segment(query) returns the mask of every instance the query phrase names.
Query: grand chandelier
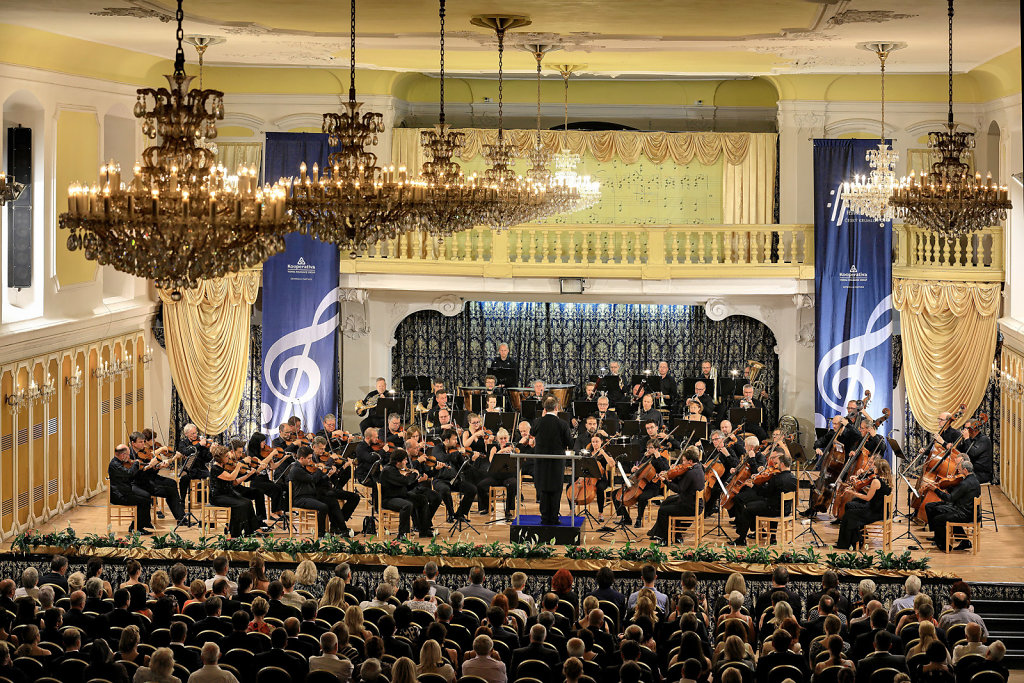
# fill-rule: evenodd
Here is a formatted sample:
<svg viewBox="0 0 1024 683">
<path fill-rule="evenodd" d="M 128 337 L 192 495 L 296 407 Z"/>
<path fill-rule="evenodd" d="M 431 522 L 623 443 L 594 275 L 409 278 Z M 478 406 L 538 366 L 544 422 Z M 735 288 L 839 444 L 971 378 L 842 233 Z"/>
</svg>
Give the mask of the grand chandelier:
<svg viewBox="0 0 1024 683">
<path fill-rule="evenodd" d="M 414 209 L 425 197 L 424 188 L 411 177 L 404 168 L 378 167 L 376 155 L 368 148 L 378 143 L 378 137 L 384 130 L 383 115 L 377 112 L 361 112 L 363 103 L 356 100 L 355 74 L 356 64 L 356 1 L 351 0 L 350 47 L 350 88 L 341 113 L 324 113 L 322 128 L 331 146 L 337 149 L 328 156 L 328 163 L 322 174 L 315 163 L 310 174 L 304 162 L 300 168 L 300 177 L 286 182 L 292 188 L 289 204 L 295 215 L 299 230 L 322 241 L 334 243 L 354 254 L 383 239 L 392 238 L 411 229 L 415 223 Z"/>
<path fill-rule="evenodd" d="M 1007 188 L 998 186 L 989 176 L 984 182 L 979 174 L 972 176 L 967 162 L 975 145 L 974 133 L 959 131 L 953 117 L 953 0 L 948 0 L 948 116 L 945 131 L 929 132 L 929 147 L 940 159 L 931 165 L 931 172 L 902 178 L 889 201 L 895 208 L 895 215 L 906 222 L 931 230 L 949 239 L 955 239 L 1006 219 L 1006 210 L 1012 208 Z"/>
<path fill-rule="evenodd" d="M 600 200 L 600 183 L 589 176 L 580 176 L 577 171 L 581 162 L 581 156 L 568 150 L 563 136 L 563 142 L 558 153 L 554 155 L 554 165 L 555 169 L 553 180 L 556 186 L 574 188 L 574 198 L 573 203 L 569 210 L 573 212 L 590 208 Z M 562 132 L 565 137 L 568 133 L 568 99 L 569 81 L 574 72 L 586 68 L 586 64 L 559 64 L 554 67 L 559 73 L 563 80 L 563 108 L 564 118 Z"/>
<path fill-rule="evenodd" d="M 867 150 L 866 158 L 871 169 L 867 177 L 857 174 L 853 181 L 846 181 L 841 188 L 841 199 L 851 212 L 883 223 L 893 220 L 894 210 L 890 203 L 890 198 L 898 184 L 895 169 L 900 155 L 887 144 L 885 133 L 885 71 L 887 58 L 893 50 L 901 49 L 905 45 L 897 43 L 878 42 L 863 44 L 858 46 L 875 52 L 879 59 L 881 72 L 881 130 L 879 143 L 877 149 Z"/>
<path fill-rule="evenodd" d="M 554 45 L 539 43 L 533 43 L 522 46 L 536 59 L 536 80 L 537 100 L 535 138 L 533 147 L 529 151 L 528 158 L 532 164 L 527 173 L 527 178 L 536 183 L 550 185 L 552 178 L 550 167 L 553 155 L 543 144 L 541 136 L 541 78 L 542 62 L 545 54 L 558 48 Z"/>
<path fill-rule="evenodd" d="M 157 287 L 174 290 L 194 287 L 199 280 L 219 277 L 260 263 L 284 249 L 283 233 L 293 228 L 291 218 L 286 211 L 286 194 L 282 186 L 260 188 L 257 179 L 246 172 L 230 177 L 224 167 L 215 165 L 212 153 L 197 144 L 199 138 L 215 139 L 216 121 L 224 118 L 222 91 L 188 89 L 192 79 L 184 73 L 182 0 L 177 0 L 177 46 L 173 75 L 167 75 L 168 88 L 139 89 L 134 115 L 142 121 L 143 135 L 160 143 L 146 148 L 130 182 L 123 184 L 120 166 L 112 161 L 101 167 L 98 182 L 89 187 L 75 183 L 69 190 L 68 211 L 59 216 L 59 228 L 69 230 L 67 244 L 69 251 L 83 250 L 86 258 L 135 276 L 155 280 Z"/>
</svg>

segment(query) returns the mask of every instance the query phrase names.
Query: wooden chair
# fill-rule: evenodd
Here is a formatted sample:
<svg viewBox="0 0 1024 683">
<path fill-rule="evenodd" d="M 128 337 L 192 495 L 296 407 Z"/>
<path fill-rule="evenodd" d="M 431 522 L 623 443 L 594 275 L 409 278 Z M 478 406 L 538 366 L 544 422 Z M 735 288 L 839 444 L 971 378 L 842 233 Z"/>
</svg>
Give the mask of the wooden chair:
<svg viewBox="0 0 1024 683">
<path fill-rule="evenodd" d="M 755 544 L 760 545 L 768 545 L 771 537 L 774 533 L 778 545 L 795 543 L 797 524 L 796 491 L 780 494 L 780 517 L 765 517 L 757 516 L 755 520 Z"/>
<path fill-rule="evenodd" d="M 376 483 L 377 491 L 377 505 L 378 535 L 385 534 L 397 533 L 400 528 L 400 514 L 401 513 L 383 508 L 383 504 L 381 492 L 381 487 L 380 482 Z M 394 526 L 394 532 L 389 526 L 389 524 Z"/>
<path fill-rule="evenodd" d="M 114 505 L 110 499 L 110 484 L 108 478 L 107 482 L 108 498 L 108 504 L 106 512 L 107 520 L 107 527 L 108 531 L 113 529 L 113 524 L 129 524 L 133 529 L 137 528 L 137 510 L 135 505 Z"/>
<path fill-rule="evenodd" d="M 489 507 L 490 517 L 492 520 L 497 519 L 497 503 L 500 499 L 507 507 L 506 492 L 504 485 L 497 485 L 495 486 L 490 486 L 488 490 L 489 502 Z"/>
<path fill-rule="evenodd" d="M 954 542 L 965 540 L 971 542 L 972 546 L 971 550 L 972 554 L 977 554 L 980 548 L 981 512 L 981 497 L 979 496 L 974 499 L 973 506 L 973 517 L 972 521 L 964 523 L 958 522 L 946 522 L 946 534 L 945 553 L 951 552 Z M 959 527 L 963 531 L 957 534 L 953 531 Z"/>
<path fill-rule="evenodd" d="M 859 546 L 861 550 L 865 550 L 867 546 L 869 535 L 880 538 L 884 552 L 892 552 L 893 526 L 893 505 L 894 497 L 891 493 L 883 498 L 883 516 L 882 520 L 865 525 L 863 529 L 863 534 Z"/>
<path fill-rule="evenodd" d="M 231 508 L 223 506 L 214 506 L 210 504 L 210 482 L 206 479 L 192 480 L 191 484 L 200 501 L 200 512 L 199 516 L 201 536 L 208 531 L 212 533 L 216 529 L 230 528 Z"/>
<path fill-rule="evenodd" d="M 293 504 L 293 481 L 288 481 L 288 501 L 289 515 L 288 534 L 290 538 L 296 535 L 316 538 L 318 534 L 318 511 L 307 508 L 296 508 Z"/>
<path fill-rule="evenodd" d="M 704 534 L 704 518 L 702 507 L 704 488 L 695 492 L 695 501 L 694 514 L 687 516 L 672 516 L 668 517 L 667 540 L 670 545 L 677 542 L 677 537 L 681 542 L 688 530 L 694 532 L 694 545 L 699 543 Z"/>
</svg>

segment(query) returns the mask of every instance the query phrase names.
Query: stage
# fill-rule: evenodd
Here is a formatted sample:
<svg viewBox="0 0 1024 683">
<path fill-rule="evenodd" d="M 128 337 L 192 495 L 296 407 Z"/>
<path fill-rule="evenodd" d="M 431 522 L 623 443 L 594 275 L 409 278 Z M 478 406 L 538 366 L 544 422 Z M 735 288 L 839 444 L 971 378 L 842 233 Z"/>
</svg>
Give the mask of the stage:
<svg viewBox="0 0 1024 683">
<path fill-rule="evenodd" d="M 982 530 L 980 550 L 977 555 L 966 552 L 953 552 L 948 555 L 934 548 L 928 540 L 931 534 L 913 524 L 910 529 L 925 545 L 925 550 L 911 552 L 916 557 L 929 556 L 931 570 L 940 574 L 954 574 L 972 582 L 1024 582 L 1024 518 L 996 487 L 991 487 L 999 531 L 988 525 Z M 104 534 L 108 532 L 106 518 L 107 495 L 101 494 L 35 528 L 40 533 L 59 531 L 69 526 L 80 536 L 91 533 Z M 511 524 L 473 513 L 469 519 L 477 531 L 465 530 L 449 537 L 449 526 L 443 523 L 443 507 L 434 518 L 439 540 L 466 541 L 482 544 L 510 542 Z M 647 531 L 653 523 L 657 510 L 656 506 L 649 511 L 650 519 L 642 529 L 630 528 L 637 535 L 627 538 L 623 531 L 602 535 L 594 523 L 582 519 L 582 512 L 576 518 L 582 522 L 580 546 L 620 549 L 628 540 L 631 546 L 648 545 Z M 819 520 L 813 527 L 827 545 L 819 550 L 822 555 L 834 551 L 831 545 L 837 539 L 838 527 Z M 701 543 L 718 548 L 736 536 L 726 514 L 722 516 L 722 525 L 730 536 L 707 534 Z M 524 488 L 523 522 L 539 512 L 531 487 L 528 483 Z M 175 527 L 170 514 L 159 520 L 154 513 L 155 535 L 167 534 Z M 350 520 L 350 526 L 357 530 L 361 528 L 363 518 L 370 510 L 365 498 Z M 179 534 L 186 539 L 199 540 L 199 528 L 179 529 Z M 903 538 L 893 542 L 893 552 L 901 553 L 914 543 Z M 906 532 L 906 523 L 900 519 L 893 527 L 894 538 Z M 796 548 L 810 546 L 811 534 L 797 539 Z M 711 531 L 717 522 L 717 516 L 706 520 L 706 530 Z M 905 509 L 906 491 L 900 490 L 900 508 Z M 563 520 L 568 521 L 569 505 L 563 501 Z M 694 546 L 692 534 L 687 534 L 683 546 Z M 410 539 L 424 545 L 430 542 L 411 534 Z M 127 528 L 112 529 L 117 536 L 126 535 Z M 988 505 L 987 493 L 983 492 L 983 504 Z M 565 551 L 565 545 L 557 547 L 559 555 Z M 286 536 L 279 527 L 274 535 Z M 596 506 L 591 506 L 591 513 L 597 517 Z M 807 489 L 801 491 L 802 502 L 806 497 Z M 869 550 L 881 549 L 877 542 Z M 801 526 L 797 533 L 807 530 L 807 526 Z M 614 517 L 606 516 L 609 525 Z M 134 550 L 137 556 L 144 551 Z M 144 537 L 147 547 L 150 540 Z"/>
</svg>

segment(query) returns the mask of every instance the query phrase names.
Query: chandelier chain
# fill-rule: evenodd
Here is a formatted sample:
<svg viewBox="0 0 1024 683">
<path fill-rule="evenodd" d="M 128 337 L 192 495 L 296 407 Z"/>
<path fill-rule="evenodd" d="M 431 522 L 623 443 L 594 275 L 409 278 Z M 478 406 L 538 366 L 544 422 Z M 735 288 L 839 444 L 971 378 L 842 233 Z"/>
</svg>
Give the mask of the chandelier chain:
<svg viewBox="0 0 1024 683">
<path fill-rule="evenodd" d="M 356 61 L 356 0 L 351 0 L 350 23 L 350 78 L 349 101 L 354 102 L 356 98 L 355 83 Z"/>
<path fill-rule="evenodd" d="M 541 136 L 540 132 L 541 118 L 541 75 L 543 54 L 539 49 L 535 52 L 535 56 L 537 64 L 536 70 L 537 74 L 537 102 L 536 125 L 537 146 L 541 146 Z"/>
<path fill-rule="evenodd" d="M 884 143 L 886 135 L 885 122 L 885 76 L 886 60 L 888 53 L 880 50 L 879 55 L 881 63 L 881 132 L 880 141 Z"/>
<path fill-rule="evenodd" d="M 504 30 L 500 25 L 496 30 L 498 41 L 498 136 L 499 142 L 503 137 L 503 70 Z"/>
<path fill-rule="evenodd" d="M 445 93 L 444 89 L 445 77 L 445 15 L 446 13 L 445 0 L 440 0 L 439 5 L 440 31 L 440 94 L 439 103 L 440 107 L 439 118 L 440 125 L 445 125 L 445 112 L 444 108 L 445 100 Z"/>
<path fill-rule="evenodd" d="M 564 87 L 564 117 L 563 130 L 568 131 L 567 123 L 568 117 L 568 101 L 569 79 L 572 73 L 568 71 L 564 71 L 562 72 Z"/>
<path fill-rule="evenodd" d="M 953 106 L 953 29 L 954 7 L 954 0 L 949 0 L 948 5 L 948 100 L 949 104 L 948 115 L 948 123 L 951 127 L 954 123 Z"/>
<path fill-rule="evenodd" d="M 183 0 L 178 0 L 177 4 L 176 17 L 177 26 L 176 33 L 176 38 L 177 44 L 175 56 L 174 71 L 175 75 L 184 75 L 185 55 L 184 57 L 183 42 L 184 37 L 183 26 L 183 20 L 184 16 L 183 9 Z"/>
</svg>

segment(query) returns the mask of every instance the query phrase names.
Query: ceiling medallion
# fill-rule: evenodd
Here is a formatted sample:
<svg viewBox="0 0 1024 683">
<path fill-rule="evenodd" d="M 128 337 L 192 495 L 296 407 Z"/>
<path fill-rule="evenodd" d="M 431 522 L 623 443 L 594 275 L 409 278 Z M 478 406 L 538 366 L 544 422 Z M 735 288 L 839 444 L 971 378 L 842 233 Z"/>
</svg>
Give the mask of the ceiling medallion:
<svg viewBox="0 0 1024 683">
<path fill-rule="evenodd" d="M 69 230 L 67 245 L 70 251 L 82 250 L 86 258 L 136 276 L 154 280 L 158 287 L 172 290 L 194 287 L 200 279 L 211 279 L 259 264 L 285 247 L 281 235 L 291 229 L 291 220 L 285 209 L 285 193 L 282 187 L 259 187 L 255 169 L 239 168 L 239 176 L 229 176 L 225 168 L 215 165 L 213 153 L 197 144 L 197 140 L 216 138 L 216 121 L 224 119 L 222 91 L 189 89 L 192 78 L 185 73 L 182 1 L 177 0 L 177 45 L 173 75 L 167 75 L 168 88 L 140 88 L 134 113 L 142 122 L 143 135 L 160 143 L 146 148 L 130 182 L 122 183 L 120 166 L 112 161 L 101 167 L 98 182 L 89 187 L 75 183 L 69 190 L 68 211 L 59 216 L 59 228 Z"/>
<path fill-rule="evenodd" d="M 975 145 L 974 133 L 959 131 L 953 115 L 953 34 L 954 0 L 948 0 L 948 112 L 946 130 L 929 132 L 929 147 L 940 160 L 931 165 L 931 173 L 923 173 L 915 178 L 915 173 L 901 179 L 890 200 L 890 204 L 896 209 L 895 215 L 906 222 L 935 232 L 949 239 L 955 239 L 1005 220 L 1007 210 L 1012 208 L 1007 188 L 998 186 L 989 176 L 983 181 L 980 173 L 972 176 L 967 162 Z"/>
</svg>

